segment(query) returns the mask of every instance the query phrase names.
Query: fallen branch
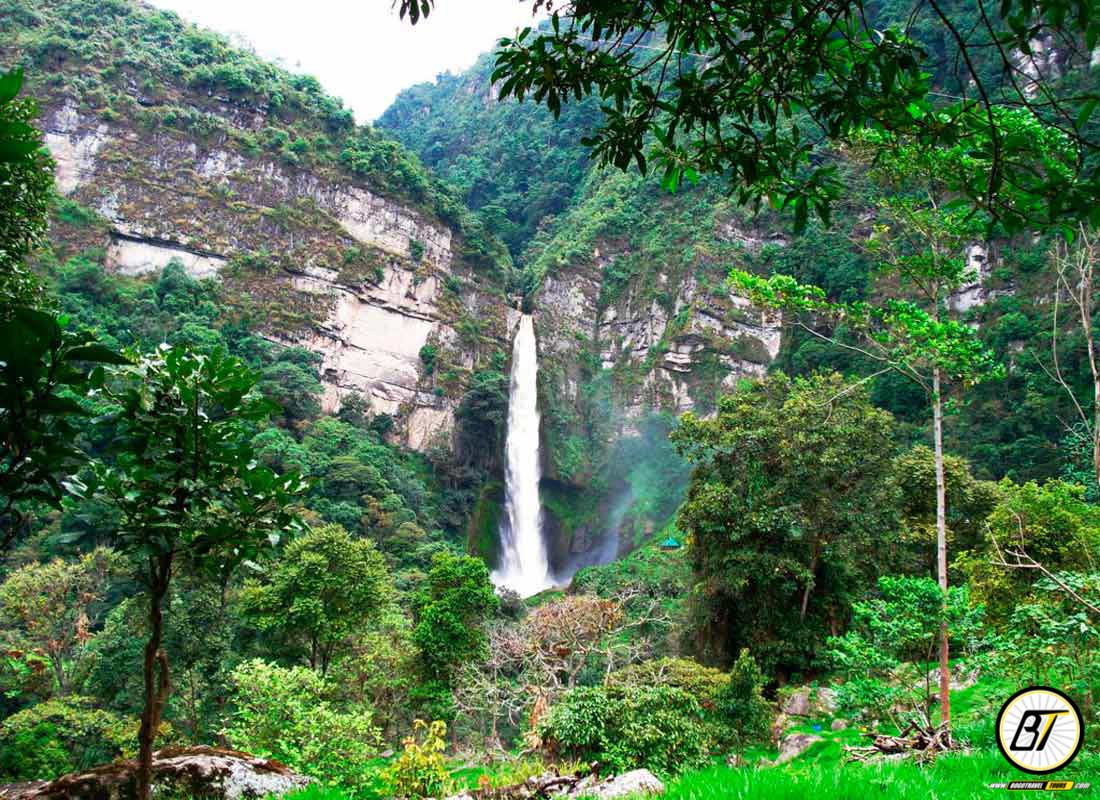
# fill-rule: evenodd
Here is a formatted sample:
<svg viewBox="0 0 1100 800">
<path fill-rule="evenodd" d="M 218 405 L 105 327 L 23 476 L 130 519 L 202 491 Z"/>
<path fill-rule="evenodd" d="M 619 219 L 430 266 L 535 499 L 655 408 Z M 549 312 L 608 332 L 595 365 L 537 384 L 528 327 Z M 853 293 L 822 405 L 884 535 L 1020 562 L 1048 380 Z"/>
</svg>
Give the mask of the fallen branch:
<svg viewBox="0 0 1100 800">
<path fill-rule="evenodd" d="M 870 732 L 864 734 L 872 739 L 871 744 L 866 746 L 845 746 L 844 749 L 848 754 L 849 761 L 866 761 L 879 757 L 912 753 L 922 758 L 933 758 L 939 753 L 957 749 L 956 745 L 951 738 L 949 728 L 944 725 L 934 727 L 930 725 L 922 726 L 915 722 L 910 722 L 899 734 L 894 735 Z"/>
</svg>

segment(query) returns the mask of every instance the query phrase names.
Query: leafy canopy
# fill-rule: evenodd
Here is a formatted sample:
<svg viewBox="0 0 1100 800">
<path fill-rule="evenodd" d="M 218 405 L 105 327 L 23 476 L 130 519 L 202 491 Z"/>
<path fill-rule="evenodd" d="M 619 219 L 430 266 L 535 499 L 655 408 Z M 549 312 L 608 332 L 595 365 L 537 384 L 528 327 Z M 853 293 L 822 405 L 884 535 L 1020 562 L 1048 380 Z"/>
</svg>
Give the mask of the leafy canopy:
<svg viewBox="0 0 1100 800">
<path fill-rule="evenodd" d="M 830 203 L 843 190 L 834 166 L 820 158 L 829 147 L 863 130 L 888 131 L 927 146 L 964 149 L 971 158 L 951 176 L 952 186 L 972 208 L 985 210 L 1011 228 L 1092 218 L 1100 188 L 1099 139 L 1091 120 L 1100 96 L 1034 79 L 1033 43 L 1048 37 L 1081 65 L 1100 38 L 1100 15 L 1088 0 L 1011 0 L 989 5 L 926 0 L 903 6 L 862 1 L 789 2 L 785 0 L 651 0 L 642 4 L 620 0 L 539 0 L 533 6 L 550 11 L 550 28 L 528 29 L 501 41 L 493 81 L 500 83 L 500 97 L 532 98 L 559 115 L 564 104 L 593 94 L 601 98 L 603 120 L 585 141 L 599 162 L 623 169 L 635 163 L 644 173 L 653 161 L 670 189 L 701 174 L 726 174 L 743 202 L 764 199 L 793 208 L 799 229 L 812 209 L 827 221 Z M 1028 128 L 1049 128 L 1065 140 L 1066 156 L 1056 169 L 1034 169 L 1042 144 Z M 434 0 L 400 0 L 400 14 L 415 23 L 432 11 Z"/>
</svg>

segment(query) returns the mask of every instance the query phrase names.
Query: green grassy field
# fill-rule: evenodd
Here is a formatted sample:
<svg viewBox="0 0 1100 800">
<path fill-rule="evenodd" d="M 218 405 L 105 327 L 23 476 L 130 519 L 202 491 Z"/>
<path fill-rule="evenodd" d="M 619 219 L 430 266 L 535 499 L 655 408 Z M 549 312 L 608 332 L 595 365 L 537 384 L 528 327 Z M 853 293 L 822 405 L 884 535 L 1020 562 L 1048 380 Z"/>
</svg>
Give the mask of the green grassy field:
<svg viewBox="0 0 1100 800">
<path fill-rule="evenodd" d="M 996 798 L 1007 791 L 988 789 L 989 783 L 1035 779 L 1009 767 L 999 753 L 985 751 L 977 754 L 943 756 L 933 764 L 922 766 L 907 762 L 870 765 L 817 762 L 762 769 L 718 767 L 684 775 L 670 783 L 666 797 L 670 800 L 706 800 L 751 798 L 755 800 L 785 800 L 789 798 L 888 798 L 902 800 L 937 798 L 944 800 L 966 800 L 970 798 Z M 1083 754 L 1068 768 L 1053 776 L 1060 780 L 1100 782 L 1100 755 Z M 1010 797 L 1049 796 L 1047 792 L 1012 791 Z M 1091 790 L 1071 793 L 1070 797 L 1092 794 Z"/>
<path fill-rule="evenodd" d="M 990 783 L 1037 779 L 1009 767 L 997 751 L 984 751 L 968 754 L 942 756 L 933 763 L 923 766 L 909 762 L 868 765 L 843 763 L 829 757 L 832 748 L 820 746 L 807 760 L 776 767 L 754 767 L 732 768 L 721 766 L 685 774 L 668 783 L 666 800 L 800 800 L 812 798 L 918 800 L 973 800 L 1003 797 L 1019 798 L 1049 796 L 1048 792 L 1008 791 L 988 788 Z M 1100 784 L 1100 754 L 1082 753 L 1070 767 L 1060 771 L 1052 778 Z M 314 787 L 291 796 L 292 800 L 350 800 L 343 793 Z M 1093 790 L 1074 790 L 1067 797 L 1093 796 Z"/>
</svg>

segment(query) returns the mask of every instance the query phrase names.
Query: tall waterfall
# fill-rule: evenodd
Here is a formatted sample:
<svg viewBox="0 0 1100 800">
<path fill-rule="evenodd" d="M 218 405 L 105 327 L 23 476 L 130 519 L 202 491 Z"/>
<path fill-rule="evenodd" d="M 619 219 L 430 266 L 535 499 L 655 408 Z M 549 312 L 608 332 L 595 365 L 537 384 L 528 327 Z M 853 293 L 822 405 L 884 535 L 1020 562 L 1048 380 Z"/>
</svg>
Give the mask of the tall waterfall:
<svg viewBox="0 0 1100 800">
<path fill-rule="evenodd" d="M 539 445 L 540 416 L 537 405 L 537 351 L 532 316 L 523 315 L 513 346 L 506 448 L 506 494 L 505 513 L 500 532 L 501 547 L 499 567 L 493 574 L 493 582 L 527 597 L 553 585 L 545 543 L 542 536 L 542 512 L 539 491 L 541 472 Z"/>
</svg>

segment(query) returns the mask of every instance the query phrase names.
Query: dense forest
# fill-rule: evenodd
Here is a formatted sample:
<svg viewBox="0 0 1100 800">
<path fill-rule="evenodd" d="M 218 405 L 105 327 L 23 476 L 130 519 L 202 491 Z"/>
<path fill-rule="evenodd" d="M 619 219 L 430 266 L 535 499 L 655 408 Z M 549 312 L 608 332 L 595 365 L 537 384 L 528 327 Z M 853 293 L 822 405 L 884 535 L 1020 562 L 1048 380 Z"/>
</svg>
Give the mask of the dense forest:
<svg viewBox="0 0 1100 800">
<path fill-rule="evenodd" d="M 1027 686 L 1065 693 L 1052 748 L 1067 748 L 1052 777 L 1086 781 L 1100 762 L 1100 413 L 1097 130 L 1100 15 L 1088 2 L 744 2 L 536 3 L 539 19 L 462 72 L 406 89 L 374 125 L 363 125 L 314 78 L 286 71 L 217 34 L 134 0 L 0 0 L 0 794 L 7 797 L 294 797 L 308 799 L 669 795 L 675 798 L 844 796 L 981 797 L 989 784 L 1029 777 L 1002 742 L 1005 703 Z M 532 481 L 544 591 L 506 588 L 523 480 Z M 535 333 L 533 442 L 515 445 L 521 326 Z M 415 26 L 435 11 L 431 0 L 404 0 L 391 11 Z"/>
</svg>

